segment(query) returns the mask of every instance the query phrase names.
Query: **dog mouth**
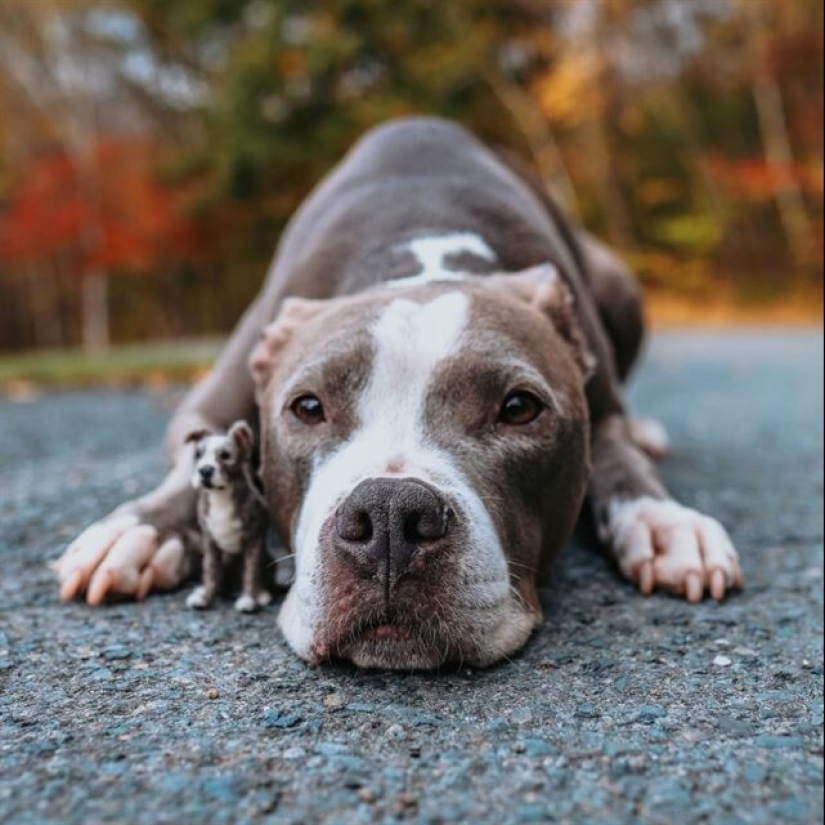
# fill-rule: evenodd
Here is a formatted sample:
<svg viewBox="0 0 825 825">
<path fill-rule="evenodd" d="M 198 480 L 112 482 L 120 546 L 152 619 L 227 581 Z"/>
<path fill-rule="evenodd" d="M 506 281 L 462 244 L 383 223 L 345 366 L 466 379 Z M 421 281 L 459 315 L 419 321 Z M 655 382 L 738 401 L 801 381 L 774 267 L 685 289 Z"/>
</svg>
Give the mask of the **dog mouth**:
<svg viewBox="0 0 825 825">
<path fill-rule="evenodd" d="M 414 636 L 413 628 L 400 624 L 386 623 L 376 625 L 365 630 L 360 635 L 360 639 L 365 641 L 390 642 L 400 642 L 411 641 Z"/>
</svg>

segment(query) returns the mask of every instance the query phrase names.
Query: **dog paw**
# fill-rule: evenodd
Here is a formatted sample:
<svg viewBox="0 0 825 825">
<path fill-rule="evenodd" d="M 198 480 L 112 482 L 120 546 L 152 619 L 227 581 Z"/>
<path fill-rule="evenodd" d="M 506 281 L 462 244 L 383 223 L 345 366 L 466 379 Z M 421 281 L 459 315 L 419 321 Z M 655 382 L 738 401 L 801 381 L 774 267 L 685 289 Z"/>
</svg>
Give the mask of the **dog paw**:
<svg viewBox="0 0 825 825">
<path fill-rule="evenodd" d="M 638 586 L 642 593 L 648 595 L 659 589 L 683 596 L 691 603 L 701 602 L 707 590 L 714 599 L 722 600 L 729 591 L 743 587 L 743 577 L 737 553 L 726 531 L 718 521 L 673 501 L 643 498 L 634 501 L 616 502 L 609 508 L 607 521 L 602 530 L 602 537 L 611 547 L 623 575 Z"/>
<path fill-rule="evenodd" d="M 236 611 L 243 613 L 252 613 L 256 612 L 259 606 L 259 602 L 252 596 L 245 594 L 236 599 L 234 606 Z"/>
<path fill-rule="evenodd" d="M 205 587 L 199 586 L 187 597 L 186 606 L 191 609 L 200 610 L 204 610 L 209 608 L 211 604 L 211 600 L 209 597 Z"/>
<path fill-rule="evenodd" d="M 272 603 L 273 599 L 272 595 L 266 590 L 263 590 L 257 594 L 257 603 L 258 607 L 263 608 L 267 607 Z"/>
<path fill-rule="evenodd" d="M 110 596 L 130 597 L 143 600 L 152 590 L 171 589 L 179 585 L 189 572 L 189 560 L 185 553 L 182 539 L 173 534 L 160 543 L 157 528 L 144 522 L 135 514 L 116 514 L 93 525 L 83 532 L 51 567 L 58 576 L 61 600 L 69 601 L 85 594 L 87 602 L 93 606 L 101 606 Z"/>
</svg>

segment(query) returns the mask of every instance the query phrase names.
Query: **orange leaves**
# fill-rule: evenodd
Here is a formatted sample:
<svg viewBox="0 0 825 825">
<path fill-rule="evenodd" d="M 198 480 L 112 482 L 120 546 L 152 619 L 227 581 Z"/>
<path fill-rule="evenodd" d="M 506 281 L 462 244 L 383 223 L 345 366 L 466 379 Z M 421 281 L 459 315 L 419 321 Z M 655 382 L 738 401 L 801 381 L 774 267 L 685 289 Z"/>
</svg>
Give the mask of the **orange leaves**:
<svg viewBox="0 0 825 825">
<path fill-rule="evenodd" d="M 802 163 L 794 163 L 781 168 L 772 167 L 763 157 L 754 157 L 742 159 L 727 158 L 720 155 L 712 155 L 702 161 L 708 175 L 734 195 L 755 202 L 764 202 L 773 198 L 776 193 L 789 186 L 798 186 L 808 194 L 818 198 L 822 198 L 822 166 L 810 167 Z"/>
<path fill-rule="evenodd" d="M 58 152 L 40 156 L 19 173 L 19 184 L 13 193 L 7 213 L 0 215 L 0 256 L 17 263 L 36 263 L 58 258 L 72 272 L 79 275 L 92 270 L 147 271 L 165 261 L 187 259 L 196 253 L 199 241 L 197 226 L 184 215 L 182 192 L 162 186 L 155 174 L 157 148 L 145 140 L 118 138 L 102 140 L 85 158 L 73 158 Z"/>
</svg>

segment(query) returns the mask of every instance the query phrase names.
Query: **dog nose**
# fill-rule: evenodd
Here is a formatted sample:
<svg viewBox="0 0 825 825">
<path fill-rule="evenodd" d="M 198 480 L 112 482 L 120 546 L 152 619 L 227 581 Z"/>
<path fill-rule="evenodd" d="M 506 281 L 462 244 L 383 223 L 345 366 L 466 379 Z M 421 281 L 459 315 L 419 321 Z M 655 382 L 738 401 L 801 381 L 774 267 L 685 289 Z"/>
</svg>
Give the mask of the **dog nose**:
<svg viewBox="0 0 825 825">
<path fill-rule="evenodd" d="M 200 475 L 203 480 L 208 482 L 213 478 L 215 470 L 214 466 L 203 466 L 198 469 Z"/>
<path fill-rule="evenodd" d="M 414 480 L 381 480 L 367 480 L 359 485 L 339 509 L 336 515 L 336 530 L 344 550 L 355 559 L 361 571 L 368 577 L 376 576 L 384 586 L 394 583 L 408 570 L 414 554 L 421 547 L 444 538 L 449 530 L 450 511 L 442 497 L 427 484 Z"/>
</svg>

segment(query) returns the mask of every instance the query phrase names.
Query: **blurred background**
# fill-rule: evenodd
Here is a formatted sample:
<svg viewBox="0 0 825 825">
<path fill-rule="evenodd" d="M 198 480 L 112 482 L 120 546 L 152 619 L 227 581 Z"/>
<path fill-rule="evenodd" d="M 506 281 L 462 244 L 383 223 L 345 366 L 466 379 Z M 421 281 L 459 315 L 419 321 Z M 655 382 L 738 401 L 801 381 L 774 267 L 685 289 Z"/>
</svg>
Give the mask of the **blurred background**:
<svg viewBox="0 0 825 825">
<path fill-rule="evenodd" d="M 654 323 L 820 321 L 822 313 L 823 211 L 823 12 L 821 0 L 193 0 L 0 0 L 0 353 L 0 377 L 34 374 L 81 378 L 95 359 L 71 360 L 63 351 L 76 349 L 102 357 L 116 344 L 123 371 L 162 371 L 206 361 L 256 293 L 285 223 L 309 190 L 365 129 L 390 117 L 429 112 L 462 121 L 491 144 L 516 150 L 530 160 L 572 214 L 622 251 L 648 289 Z M 10 353 L 45 352 L 22 360 Z"/>
</svg>

